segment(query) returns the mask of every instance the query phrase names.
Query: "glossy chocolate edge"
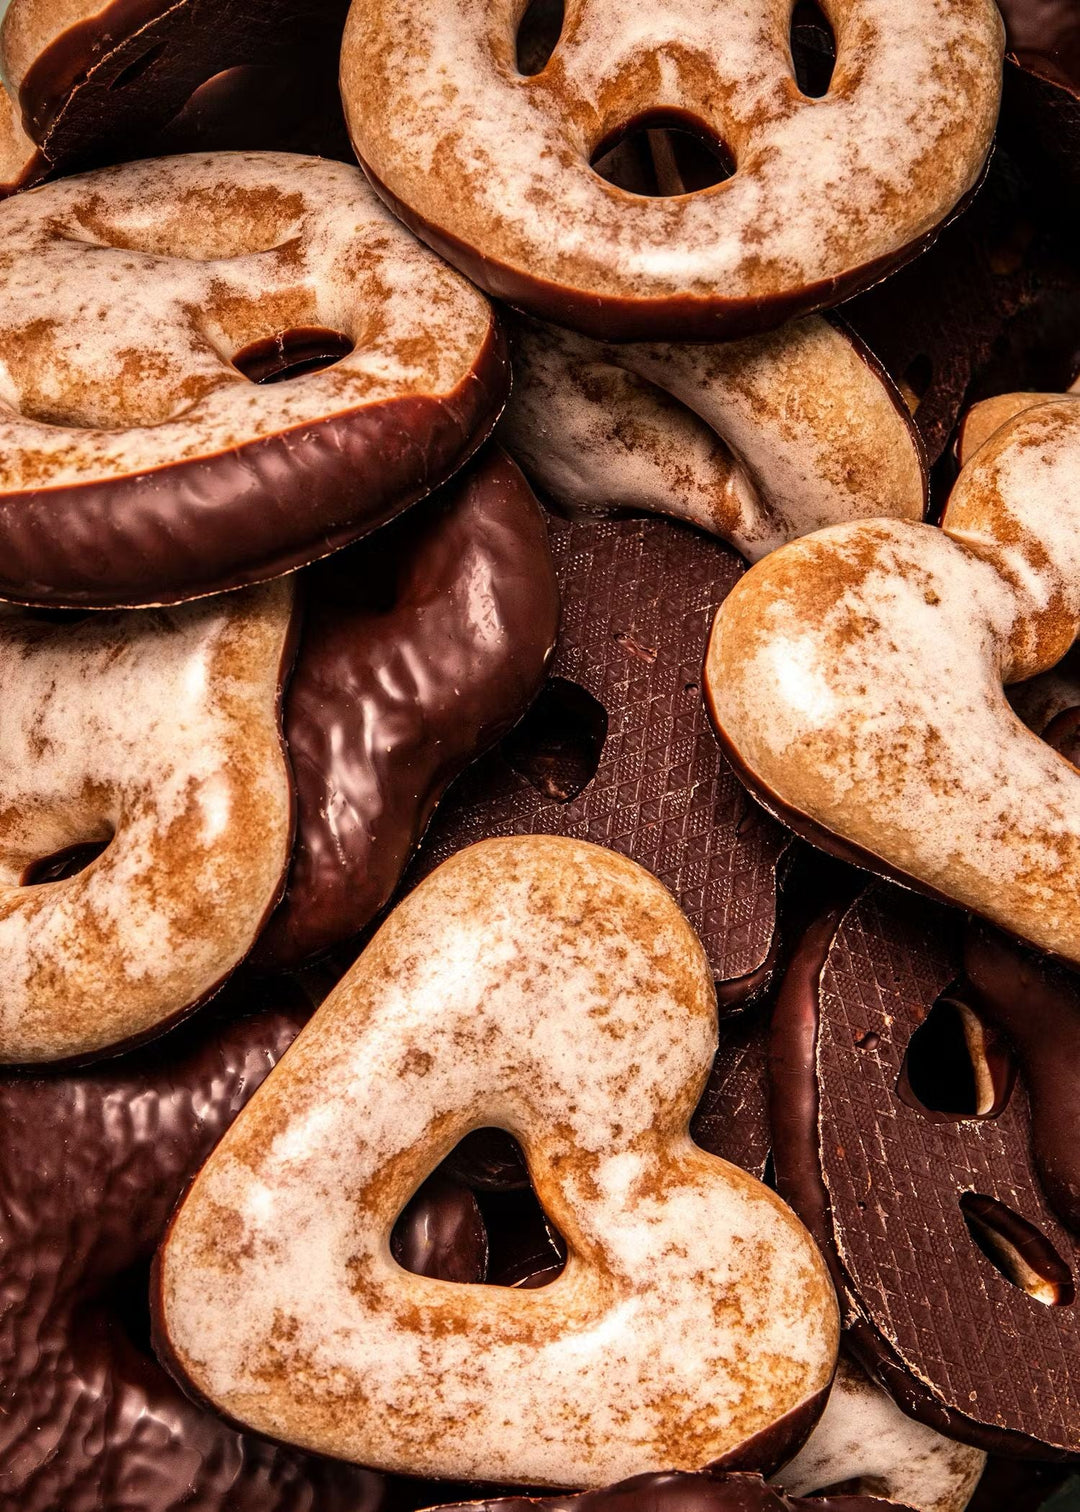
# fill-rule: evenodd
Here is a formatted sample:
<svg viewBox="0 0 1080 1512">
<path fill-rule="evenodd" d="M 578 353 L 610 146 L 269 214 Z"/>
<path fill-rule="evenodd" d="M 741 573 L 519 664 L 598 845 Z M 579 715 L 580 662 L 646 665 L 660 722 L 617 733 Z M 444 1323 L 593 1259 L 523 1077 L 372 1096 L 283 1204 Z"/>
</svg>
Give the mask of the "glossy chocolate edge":
<svg viewBox="0 0 1080 1512">
<path fill-rule="evenodd" d="M 510 370 L 505 338 L 493 310 L 484 341 L 464 378 L 447 396 L 394 398 L 252 441 L 239 447 L 118 478 L 0 496 L 0 598 L 24 605 L 71 608 L 128 608 L 172 604 L 264 581 L 318 560 L 376 529 L 443 483 L 475 453 L 491 433 L 509 394 Z"/>
<path fill-rule="evenodd" d="M 797 945 L 776 999 L 770 1039 L 769 1100 L 777 1191 L 807 1227 L 823 1255 L 840 1299 L 845 1346 L 906 1414 L 950 1438 L 1010 1458 L 1049 1460 L 1073 1458 L 1067 1453 L 1015 1431 L 986 1425 L 945 1404 L 907 1367 L 898 1353 L 863 1314 L 836 1247 L 831 1203 L 821 1164 L 819 1141 L 820 1098 L 817 1081 L 817 1051 L 820 980 L 837 934 L 855 900 L 826 907 Z"/>
<path fill-rule="evenodd" d="M 423 561 L 429 541 L 438 556 L 454 538 L 469 540 L 460 514 L 469 513 L 469 530 L 497 582 L 488 617 L 497 619 L 500 658 L 471 644 L 464 656 L 459 636 L 450 648 L 449 666 L 443 671 L 444 654 L 416 631 L 456 599 L 459 579 L 442 583 L 437 605 L 429 602 L 423 625 L 415 626 L 413 605 L 380 613 L 373 628 L 375 655 L 387 636 L 415 645 L 414 666 L 426 668 L 409 728 L 402 730 L 403 706 L 394 705 L 386 740 L 378 739 L 377 683 L 367 647 L 302 643 L 285 705 L 285 740 L 293 759 L 298 798 L 298 848 L 310 836 L 316 843 L 294 858 L 282 904 L 254 951 L 258 969 L 288 969 L 360 933 L 389 903 L 447 788 L 465 768 L 499 742 L 528 709 L 547 677 L 559 629 L 559 592 L 548 539 L 547 518 L 522 472 L 494 443 L 446 486 L 447 507 L 458 515 L 434 521 L 405 557 L 410 566 Z M 334 836 L 327 811 L 328 784 L 359 811 L 369 785 L 381 802 L 374 839 L 367 825 L 351 849 L 346 837 Z M 450 678 L 471 671 L 480 684 L 450 700 L 444 695 Z M 340 748 L 367 753 L 360 772 L 332 754 Z M 326 750 L 322 732 L 328 725 L 343 732 Z M 367 861 L 364 876 L 351 877 L 355 865 Z M 293 888 L 301 895 L 290 908 Z"/>
<path fill-rule="evenodd" d="M 928 231 L 898 249 L 852 269 L 772 297 L 733 299 L 680 295 L 640 300 L 567 288 L 504 263 L 484 253 L 414 211 L 379 178 L 363 158 L 353 140 L 354 152 L 372 187 L 397 218 L 444 259 L 490 295 L 527 314 L 611 343 L 638 341 L 728 341 L 774 329 L 792 319 L 827 309 L 879 283 L 930 247 L 949 223 L 962 213 L 981 188 L 993 150 L 988 155 L 974 186 Z"/>
<path fill-rule="evenodd" d="M 253 954 L 263 930 L 279 905 L 284 894 L 291 866 L 297 827 L 297 798 L 295 780 L 283 732 L 283 711 L 287 688 L 294 666 L 302 631 L 303 612 L 299 597 L 294 595 L 288 626 L 283 640 L 278 669 L 275 708 L 279 750 L 285 770 L 290 797 L 289 833 L 282 872 L 273 896 L 255 927 L 247 947 L 228 971 L 193 1001 L 139 1033 L 87 1053 L 70 1057 L 34 1062 L 10 1061 L 0 1062 L 0 1074 L 48 1075 L 75 1072 L 143 1049 L 185 1023 L 218 996 Z"/>
</svg>

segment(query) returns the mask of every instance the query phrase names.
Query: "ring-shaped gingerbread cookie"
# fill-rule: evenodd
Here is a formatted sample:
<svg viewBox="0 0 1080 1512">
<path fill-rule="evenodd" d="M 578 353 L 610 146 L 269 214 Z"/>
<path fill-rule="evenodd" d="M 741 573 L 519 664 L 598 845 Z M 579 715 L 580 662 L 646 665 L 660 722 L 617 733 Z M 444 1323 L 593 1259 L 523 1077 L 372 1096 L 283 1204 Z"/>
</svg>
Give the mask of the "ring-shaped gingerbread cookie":
<svg viewBox="0 0 1080 1512">
<path fill-rule="evenodd" d="M 357 169 L 332 161 L 279 154 L 233 153 L 143 161 L 48 185 L 0 205 L 0 596 L 23 602 L 88 607 L 174 602 L 264 579 L 320 557 L 383 523 L 455 471 L 491 429 L 506 396 L 509 368 L 488 301 L 405 232 L 382 207 Z"/>
<path fill-rule="evenodd" d="M 195 605 L 151 612 L 87 616 L 73 625 L 9 612 L 0 624 L 0 1064 L 82 1060 L 158 1033 L 212 994 L 247 954 L 281 892 L 292 846 L 292 786 L 280 730 L 280 693 L 291 650 L 294 594 L 286 579 Z"/>
<path fill-rule="evenodd" d="M 569 0 L 555 49 L 537 73 L 520 72 L 515 44 L 525 0 L 367 0 L 352 7 L 343 42 L 342 91 L 354 146 L 375 185 L 414 230 L 489 292 L 533 313 L 597 336 L 618 339 L 726 339 L 764 329 L 865 287 L 920 250 L 979 180 L 993 137 L 1000 98 L 1004 32 L 993 0 L 831 0 L 824 6 L 838 43 L 835 68 L 825 96 L 809 99 L 797 85 L 791 50 L 792 0 L 657 0 L 645 9 L 616 0 Z M 699 191 L 643 195 L 608 181 L 591 166 L 628 132 L 671 121 L 706 141 L 733 172 Z"/>
</svg>

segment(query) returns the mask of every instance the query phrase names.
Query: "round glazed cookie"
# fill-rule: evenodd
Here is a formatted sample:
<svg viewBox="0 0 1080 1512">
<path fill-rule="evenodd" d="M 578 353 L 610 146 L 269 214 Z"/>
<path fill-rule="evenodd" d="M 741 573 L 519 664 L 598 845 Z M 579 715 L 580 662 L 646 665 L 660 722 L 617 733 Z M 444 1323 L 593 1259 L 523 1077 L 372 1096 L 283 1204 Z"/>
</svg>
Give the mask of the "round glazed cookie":
<svg viewBox="0 0 1080 1512">
<path fill-rule="evenodd" d="M 997 1453 L 1045 1458 L 1077 1452 L 1080 1436 L 1077 1375 L 1071 1367 L 1080 1339 L 1074 1292 L 1080 1266 L 1078 1240 L 1055 1213 L 1071 1178 L 1080 1192 L 1075 1139 L 1070 1138 L 1079 1058 L 1080 989 L 1072 972 L 1025 978 L 1024 953 L 996 936 L 992 951 L 959 914 L 886 884 L 875 884 L 849 906 L 822 916 L 804 937 L 783 984 L 773 1019 L 772 1114 L 777 1186 L 811 1228 L 834 1273 L 850 1346 L 909 1414 L 948 1434 Z M 1039 1168 L 1053 1172 L 1055 1187 L 1044 1187 Z"/>
<path fill-rule="evenodd" d="M 347 141 L 337 99 L 336 72 L 348 0 L 268 0 L 256 7 L 229 0 L 215 4 L 212 16 L 195 0 L 7 0 L 0 25 L 0 73 L 15 112 L 38 149 L 43 168 L 66 173 L 84 167 L 198 145 L 208 149 L 285 147 L 337 156 Z M 264 103 L 272 93 L 278 104 L 275 119 Z"/>
<path fill-rule="evenodd" d="M 730 542 L 752 562 L 798 535 L 851 518 L 875 516 L 921 519 L 926 503 L 925 470 L 917 435 L 899 394 L 863 347 L 822 318 L 791 322 L 776 333 L 727 344 L 605 344 L 520 316 L 509 325 L 515 386 L 496 435 L 536 483 L 564 509 L 603 513 L 623 507 L 680 517 Z"/>
<path fill-rule="evenodd" d="M 827 849 L 982 914 L 1008 931 L 1066 959 L 1080 960 L 1080 918 L 1069 859 L 1080 845 L 1080 773 L 1020 723 L 1005 701 L 1003 686 L 1048 670 L 1070 648 L 1080 623 L 1080 537 L 1076 510 L 1061 503 L 1080 498 L 1080 395 L 1045 398 L 993 430 L 959 475 L 940 528 L 883 519 L 833 527 L 786 546 L 748 571 L 717 614 L 706 660 L 705 683 L 711 714 L 736 768 L 766 808 Z"/>
<path fill-rule="evenodd" d="M 680 523 L 658 519 L 564 519 L 550 514 L 548 524 L 562 609 L 559 641 L 548 682 L 524 719 L 495 749 L 465 772 L 440 804 L 405 880 L 406 888 L 463 847 L 486 837 L 546 833 L 593 841 L 619 851 L 653 872 L 673 893 L 703 943 L 725 1008 L 761 995 L 774 974 L 779 946 L 777 919 L 778 874 L 790 837 L 752 804 L 719 749 L 701 697 L 701 665 L 712 617 L 745 569 L 733 549 Z"/>
<path fill-rule="evenodd" d="M 292 844 L 292 786 L 280 732 L 280 692 L 292 653 L 293 585 L 285 580 L 176 610 L 85 617 L 73 624 L 9 612 L 0 622 L 0 1062 L 38 1062 L 83 1058 L 159 1032 L 212 994 L 249 951 L 282 888 Z"/>
<path fill-rule="evenodd" d="M 516 30 L 528 7 L 513 0 L 380 0 L 352 6 L 342 49 L 342 92 L 354 146 L 373 181 L 411 227 L 489 292 L 537 315 L 606 339 L 725 339 L 764 329 L 857 291 L 920 250 L 979 178 L 991 143 L 1000 95 L 1004 29 L 992 0 L 849 0 L 829 6 L 839 47 L 826 95 L 810 99 L 799 89 L 791 58 L 791 0 L 756 0 L 752 6 L 696 0 L 665 0 L 647 6 L 588 0 L 567 5 L 560 35 L 547 60 L 516 58 Z M 674 125 L 708 143 L 733 172 L 698 192 L 645 195 L 611 184 L 591 166 L 630 131 Z"/>
<path fill-rule="evenodd" d="M 206 1165 L 174 1220 L 157 1262 L 157 1346 L 176 1371 L 223 1412 L 275 1437 L 387 1470 L 530 1485 L 600 1485 L 656 1462 L 695 1468 L 776 1463 L 803 1441 L 822 1406 L 836 1361 L 836 1306 L 818 1251 L 789 1211 L 764 1184 L 693 1145 L 688 1127 L 716 1049 L 716 1004 L 705 956 L 685 919 L 656 879 L 614 852 L 559 838 L 533 836 L 475 845 L 447 862 L 396 909 Z M 405 1199 L 467 1131 L 495 1123 L 519 1138 L 539 1200 L 569 1247 L 567 1267 L 553 1284 L 535 1290 L 445 1285 L 392 1267 L 385 1238 Z"/>
<path fill-rule="evenodd" d="M 376 1475 L 278 1446 L 234 1429 L 184 1396 L 155 1360 L 149 1345 L 148 1289 L 150 1257 L 186 1184 L 308 1018 L 314 1006 L 297 984 L 235 981 L 207 1012 L 160 1043 L 89 1070 L 46 1075 L 0 1074 L 0 1112 L 5 1134 L 0 1160 L 0 1294 L 5 1302 L 0 1352 L 5 1407 L 0 1416 L 0 1512 L 180 1512 L 312 1512 L 369 1512 L 414 1504 Z M 436 1193 L 429 1182 L 395 1225 L 391 1243 L 401 1262 L 419 1273 L 469 1281 L 483 1280 L 482 1242 L 472 1195 L 446 1181 Z"/>
<path fill-rule="evenodd" d="M 469 762 L 500 738 L 524 713 L 541 686 L 559 629 L 559 598 L 543 512 L 516 466 L 497 448 L 488 448 L 474 465 L 441 492 L 368 540 L 312 569 L 303 580 L 307 613 L 284 711 L 284 732 L 297 788 L 297 839 L 284 898 L 257 946 L 258 965 L 289 966 L 358 933 L 386 905 L 445 788 Z"/>
<path fill-rule="evenodd" d="M 0 204 L 0 595 L 19 601 L 83 607 L 171 602 L 267 578 L 322 556 L 375 528 L 437 485 L 464 462 L 492 427 L 507 393 L 509 373 L 493 314 L 485 299 L 412 239 L 380 205 L 357 169 L 323 160 L 274 154 L 215 154 L 134 163 L 51 184 Z"/>
</svg>

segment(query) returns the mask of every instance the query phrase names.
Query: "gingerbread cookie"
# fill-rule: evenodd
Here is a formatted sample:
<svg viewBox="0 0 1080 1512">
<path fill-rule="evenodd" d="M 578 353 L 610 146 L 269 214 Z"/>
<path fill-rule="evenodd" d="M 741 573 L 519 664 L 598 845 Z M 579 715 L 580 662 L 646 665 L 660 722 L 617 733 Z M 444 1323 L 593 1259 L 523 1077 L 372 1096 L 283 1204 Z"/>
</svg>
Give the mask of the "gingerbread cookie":
<svg viewBox="0 0 1080 1512">
<path fill-rule="evenodd" d="M 1002 1075 L 1001 1046 L 991 1038 L 998 1022 L 1015 1034 L 1036 1004 L 1019 992 L 1016 966 L 1003 975 L 998 957 L 965 949 L 963 916 L 881 883 L 809 930 L 784 982 L 773 1019 L 772 1108 L 777 1186 L 809 1225 L 832 1266 L 852 1347 L 908 1412 L 955 1437 L 991 1450 L 1041 1458 L 1080 1450 L 1080 1383 L 1070 1364 L 1080 1343 L 1074 1297 L 1080 1246 L 1053 1209 L 1077 1173 L 1063 1121 L 1071 1104 L 1059 1095 L 1069 1082 L 1054 1068 L 1056 1035 L 1068 1061 L 1077 997 L 1041 1014 L 1041 1044 L 1029 1046 L 1016 1081 Z M 1059 1185 L 1046 1191 L 1039 1172 L 1053 1171 Z"/>
<path fill-rule="evenodd" d="M 901 398 L 864 347 L 821 318 L 794 322 L 769 335 L 726 344 L 607 344 L 518 316 L 510 325 L 515 387 L 496 434 L 529 476 L 563 508 L 601 513 L 623 508 L 677 516 L 727 540 L 752 562 L 799 535 L 848 519 L 880 515 L 919 519 L 926 505 L 925 467 L 914 427 Z"/>
<path fill-rule="evenodd" d="M 537 1485 L 601 1485 L 659 1462 L 691 1469 L 777 1462 L 804 1438 L 821 1407 L 836 1359 L 835 1303 L 818 1251 L 770 1189 L 692 1144 L 688 1124 L 716 1051 L 716 1005 L 706 958 L 685 919 L 656 879 L 615 853 L 568 839 L 533 836 L 474 845 L 444 865 L 397 908 L 203 1170 L 172 1225 L 158 1262 L 158 1346 L 196 1390 L 259 1431 L 378 1468 Z M 520 1138 L 538 1196 L 570 1248 L 561 1277 L 540 1290 L 456 1287 L 408 1275 L 390 1264 L 385 1235 L 409 1193 L 469 1129 L 496 1122 Z"/>
<path fill-rule="evenodd" d="M 712 716 L 738 770 L 766 807 L 827 848 L 971 909 L 1043 949 L 1080 961 L 1080 913 L 1071 880 L 1073 855 L 1080 865 L 1080 773 L 1016 720 L 1002 687 L 1053 667 L 1074 641 L 1080 622 L 1080 537 L 1076 512 L 1060 502 L 1080 496 L 1080 396 L 1056 396 L 1022 410 L 979 446 L 955 485 L 940 528 L 886 520 L 834 527 L 786 546 L 750 570 L 720 608 L 709 645 L 705 679 Z"/>
<path fill-rule="evenodd" d="M 605 339 L 726 340 L 773 326 L 865 287 L 920 250 L 979 179 L 993 136 L 1000 96 L 1003 28 L 991 0 L 851 0 L 843 7 L 836 64 L 825 96 L 811 99 L 798 87 L 791 52 L 792 6 L 662 0 L 645 17 L 603 0 L 570 6 L 543 67 L 514 54 L 523 6 L 483 0 L 382 0 L 352 6 L 342 48 L 342 92 L 354 146 L 373 181 L 411 227 L 489 292 L 536 315 Z M 653 193 L 628 190 L 602 161 L 628 134 L 654 127 L 696 137 L 715 163 L 704 188 L 677 171 Z"/>
<path fill-rule="evenodd" d="M 199 604 L 165 610 L 57 621 L 20 613 L 0 616 L 0 1060 L 11 1063 L 83 1058 L 158 1033 L 213 993 L 247 954 L 281 893 L 292 844 L 292 789 L 280 732 L 280 692 L 292 653 L 293 585 L 284 580 Z"/>
<path fill-rule="evenodd" d="M 379 205 L 359 170 L 328 161 L 274 154 L 215 154 L 135 163 L 52 184 L 0 204 L 0 357 L 5 375 L 0 434 L 0 595 L 18 601 L 82 607 L 172 602 L 270 577 L 322 556 L 386 522 L 457 469 L 488 433 L 508 392 L 508 370 L 493 314 L 485 299 L 416 243 Z"/>
<path fill-rule="evenodd" d="M 494 743 L 525 711 L 540 687 L 558 633 L 559 601 L 543 512 L 514 464 L 494 447 L 442 492 L 366 542 L 310 570 L 305 579 L 307 610 L 300 647 L 285 706 L 284 729 L 298 792 L 297 840 L 285 896 L 257 947 L 258 964 L 288 966 L 354 935 L 385 906 L 446 787 L 473 758 Z"/>
</svg>

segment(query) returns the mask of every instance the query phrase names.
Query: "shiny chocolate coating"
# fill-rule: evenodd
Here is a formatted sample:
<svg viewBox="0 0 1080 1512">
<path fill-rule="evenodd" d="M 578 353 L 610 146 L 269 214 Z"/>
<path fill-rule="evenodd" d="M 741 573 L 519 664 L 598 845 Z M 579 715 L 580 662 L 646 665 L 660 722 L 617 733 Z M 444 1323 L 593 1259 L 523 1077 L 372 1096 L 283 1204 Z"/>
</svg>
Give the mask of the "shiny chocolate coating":
<svg viewBox="0 0 1080 1512">
<path fill-rule="evenodd" d="M 461 1283 L 483 1283 L 487 1278 L 488 1242 L 486 1229 L 476 1199 L 468 1188 L 436 1171 L 421 1187 L 398 1219 L 391 1234 L 391 1252 L 400 1266 L 415 1273 Z"/>
<path fill-rule="evenodd" d="M 912 1512 L 909 1508 L 871 1496 L 844 1495 L 809 1498 L 788 1498 L 780 1491 L 765 1484 L 758 1475 L 737 1473 L 709 1475 L 672 1472 L 659 1472 L 635 1477 L 605 1489 L 574 1495 L 535 1497 L 515 1496 L 440 1508 L 438 1512 L 890 1512 Z"/>
<path fill-rule="evenodd" d="M 259 965 L 291 966 L 356 934 L 385 906 L 446 787 L 474 757 L 492 745 L 524 713 L 543 681 L 558 629 L 558 595 L 543 513 L 518 468 L 497 448 L 488 448 L 465 474 L 362 545 L 313 568 L 307 576 L 307 619 L 285 707 L 284 727 L 298 791 L 297 843 L 284 899 L 256 948 Z"/>
<path fill-rule="evenodd" d="M 1073 0 L 999 0 L 999 7 L 1005 20 L 1008 51 L 1023 67 L 1061 85 L 1080 98 L 1080 11 Z"/>
<path fill-rule="evenodd" d="M 486 837 L 536 833 L 568 835 L 615 849 L 651 870 L 673 893 L 706 948 L 724 1009 L 763 993 L 775 969 L 777 868 L 790 842 L 788 834 L 750 802 L 724 757 L 709 726 L 701 695 L 701 669 L 711 617 L 745 569 L 733 550 L 685 525 L 655 518 L 566 519 L 551 514 L 548 526 L 563 609 L 562 626 L 551 679 L 522 723 L 494 751 L 471 767 L 442 802 L 404 882 L 408 888 L 460 848 Z"/>
<path fill-rule="evenodd" d="M 1039 1301 L 988 1259 L 974 1232 L 987 1216 L 1001 1234 L 994 1203 L 1023 1221 L 1012 1227 L 1045 1256 L 1044 1273 L 1080 1277 L 1080 1246 L 1057 1219 L 1041 1186 L 1033 1154 L 1035 1084 L 1018 1077 L 1007 1106 L 995 1116 L 942 1120 L 904 1102 L 900 1088 L 908 1044 L 938 998 L 960 992 L 969 1004 L 1009 1000 L 1013 983 L 996 958 L 982 955 L 979 996 L 965 979 L 964 916 L 882 883 L 863 892 L 847 910 L 840 903 L 808 929 L 785 977 L 774 1014 L 770 1078 L 777 1188 L 810 1228 L 829 1263 L 841 1302 L 849 1347 L 910 1414 L 949 1435 L 994 1452 L 1046 1459 L 1079 1451 L 1077 1380 L 1065 1365 L 1080 1343 L 1076 1306 L 1050 1306 L 1052 1283 Z"/>
<path fill-rule="evenodd" d="M 64 172 L 140 156 L 179 151 L 259 148 L 310 152 L 352 161 L 337 89 L 337 63 L 348 0 L 263 0 L 256 6 L 229 0 L 110 0 L 102 9 L 58 33 L 36 58 L 20 84 L 19 101 L 28 130 L 52 168 Z"/>
</svg>

